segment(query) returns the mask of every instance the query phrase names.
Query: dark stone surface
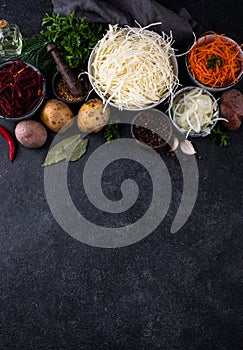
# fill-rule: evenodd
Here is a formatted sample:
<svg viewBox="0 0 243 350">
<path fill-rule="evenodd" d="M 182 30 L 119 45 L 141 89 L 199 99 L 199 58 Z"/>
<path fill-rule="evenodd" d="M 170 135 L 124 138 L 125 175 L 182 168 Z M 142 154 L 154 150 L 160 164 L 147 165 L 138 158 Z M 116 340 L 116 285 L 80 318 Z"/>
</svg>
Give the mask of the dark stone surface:
<svg viewBox="0 0 243 350">
<path fill-rule="evenodd" d="M 136 244 L 117 249 L 102 249 L 83 244 L 72 238 L 57 224 L 48 207 L 44 190 L 44 170 L 40 166 L 45 157 L 53 135 L 49 132 L 49 140 L 43 148 L 36 150 L 27 149 L 19 145 L 16 159 L 11 165 L 8 161 L 7 143 L 0 137 L 0 268 L 0 350 L 91 350 L 95 349 L 114 350 L 152 350 L 156 349 L 171 350 L 237 350 L 242 348 L 241 306 L 242 286 L 242 231 L 243 227 L 242 208 L 243 191 L 242 186 L 242 128 L 230 134 L 230 148 L 221 148 L 213 144 L 208 138 L 195 140 L 195 145 L 202 159 L 198 160 L 199 176 L 199 190 L 196 204 L 190 217 L 181 230 L 175 234 L 170 234 L 170 227 L 176 211 L 181 192 L 181 176 L 177 159 L 164 157 L 171 176 L 173 187 L 172 203 L 164 220 L 154 232 Z M 199 24 L 206 29 L 225 33 L 242 43 L 242 1 L 194 1 L 184 0 L 179 3 L 188 9 Z M 24 36 L 38 33 L 43 13 L 52 11 L 50 1 L 25 1 L 1 0 L 0 6 L 1 16 L 19 24 Z M 96 147 L 103 143 L 102 134 L 91 137 L 89 150 L 81 162 L 72 165 L 70 183 L 73 200 L 82 210 L 82 204 L 79 200 L 82 165 Z M 127 178 L 129 166 L 122 162 L 107 169 L 117 175 L 110 178 L 106 173 L 104 187 L 106 195 L 110 198 L 119 198 L 120 178 Z M 142 215 L 148 203 L 146 192 L 142 191 L 134 215 Z M 132 167 L 132 176 L 149 191 L 150 181 L 145 172 L 143 178 L 139 178 L 137 170 Z M 178 1 L 163 1 L 166 6 L 176 9 Z M 14 125 L 1 120 L 1 124 L 13 131 Z M 187 84 L 181 59 L 181 74 L 183 83 Z M 115 220 L 111 217 L 104 222 L 113 225 Z M 93 208 L 90 216 L 99 221 Z M 130 218 L 122 217 L 121 222 L 129 222 Z M 243 92 L 242 81 L 237 87 Z M 128 135 L 128 130 L 124 127 L 123 134 Z"/>
</svg>

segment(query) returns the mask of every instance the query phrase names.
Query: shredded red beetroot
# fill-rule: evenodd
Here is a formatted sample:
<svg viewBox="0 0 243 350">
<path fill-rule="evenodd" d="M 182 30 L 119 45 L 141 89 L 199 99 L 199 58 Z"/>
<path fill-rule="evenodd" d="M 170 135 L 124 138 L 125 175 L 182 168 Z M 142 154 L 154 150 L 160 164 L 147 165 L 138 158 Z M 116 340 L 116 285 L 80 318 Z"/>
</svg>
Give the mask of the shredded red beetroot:
<svg viewBox="0 0 243 350">
<path fill-rule="evenodd" d="M 31 111 L 37 103 L 43 94 L 43 83 L 42 76 L 30 66 L 26 64 L 20 60 L 15 61 L 10 63 L 3 67 L 0 71 L 0 114 L 4 117 L 17 117 L 25 114 Z"/>
</svg>

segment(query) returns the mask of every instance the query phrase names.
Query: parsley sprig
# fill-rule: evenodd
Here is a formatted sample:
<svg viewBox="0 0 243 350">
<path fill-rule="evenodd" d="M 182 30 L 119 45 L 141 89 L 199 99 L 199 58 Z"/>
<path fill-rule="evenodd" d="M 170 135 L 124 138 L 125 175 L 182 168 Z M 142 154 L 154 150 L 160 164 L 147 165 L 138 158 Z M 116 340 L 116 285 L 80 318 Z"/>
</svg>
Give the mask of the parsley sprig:
<svg viewBox="0 0 243 350">
<path fill-rule="evenodd" d="M 106 141 L 106 144 L 109 144 L 112 140 L 119 139 L 121 135 L 119 120 L 118 118 L 112 118 L 114 119 L 110 121 L 110 123 L 105 126 L 103 133 L 104 136 Z"/>
<path fill-rule="evenodd" d="M 212 53 L 211 58 L 207 59 L 207 67 L 208 69 L 212 69 L 216 67 L 216 65 L 220 68 L 222 65 L 223 61 L 220 57 L 219 59 L 214 53 L 213 55 Z"/>
<path fill-rule="evenodd" d="M 211 134 L 211 138 L 212 142 L 213 142 L 218 145 L 222 147 L 230 146 L 229 145 L 229 135 L 224 132 L 219 126 L 218 126 L 213 129 L 212 128 Z"/>
<path fill-rule="evenodd" d="M 102 24 L 88 23 L 84 17 L 75 17 L 75 11 L 66 16 L 54 13 L 50 14 L 45 14 L 42 20 L 42 25 L 44 28 L 41 33 L 47 41 L 56 43 L 60 54 L 71 68 L 77 68 L 83 66 L 87 63 L 91 50 L 103 35 L 105 31 L 106 26 Z"/>
</svg>

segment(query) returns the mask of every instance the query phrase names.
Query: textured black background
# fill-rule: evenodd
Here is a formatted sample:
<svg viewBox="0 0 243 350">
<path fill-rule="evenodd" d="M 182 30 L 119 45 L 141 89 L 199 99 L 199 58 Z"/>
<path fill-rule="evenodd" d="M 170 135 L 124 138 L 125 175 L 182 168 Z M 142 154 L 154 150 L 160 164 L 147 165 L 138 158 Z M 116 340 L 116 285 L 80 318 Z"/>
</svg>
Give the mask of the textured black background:
<svg viewBox="0 0 243 350">
<path fill-rule="evenodd" d="M 242 135 L 242 126 L 238 131 L 229 133 L 231 146 L 223 149 L 213 144 L 208 138 L 195 141 L 195 145 L 202 158 L 198 163 L 200 178 L 198 198 L 191 216 L 180 232 L 173 235 L 168 232 L 175 213 L 172 205 L 163 223 L 148 237 L 134 245 L 119 249 L 100 249 L 85 245 L 73 239 L 58 226 L 51 214 L 46 201 L 43 184 L 43 170 L 40 166 L 44 159 L 53 134 L 49 132 L 49 141 L 42 149 L 32 150 L 19 146 L 16 159 L 13 164 L 8 163 L 7 143 L 0 137 L 0 268 L 0 350 L 7 350 L 74 350 L 78 349 L 91 350 L 95 349 L 116 350 L 152 350 L 156 349 L 171 350 L 237 350 L 242 348 L 241 314 L 240 309 L 242 293 L 242 230 L 243 226 L 242 209 Z M 243 42 L 242 1 L 172 1 L 160 2 L 176 11 L 181 6 L 186 7 L 203 29 L 226 33 L 239 42 Z M 51 11 L 51 4 L 49 0 L 31 1 L 0 0 L 0 15 L 12 22 L 18 23 L 24 36 L 30 36 L 40 31 L 43 14 Z M 175 159 L 167 158 L 167 164 L 174 182 L 175 190 L 180 194 L 181 186 L 178 177 L 178 165 Z M 91 139 L 88 155 L 103 141 L 101 134 Z M 74 175 L 72 187 L 79 186 L 79 165 L 73 164 Z M 110 182 L 110 191 L 116 188 L 116 176 Z M 10 130 L 15 129 L 12 123 L 0 122 Z M 242 81 L 237 87 L 243 92 Z M 146 203 L 146 195 L 139 211 Z M 74 190 L 74 201 L 79 202 Z"/>
</svg>

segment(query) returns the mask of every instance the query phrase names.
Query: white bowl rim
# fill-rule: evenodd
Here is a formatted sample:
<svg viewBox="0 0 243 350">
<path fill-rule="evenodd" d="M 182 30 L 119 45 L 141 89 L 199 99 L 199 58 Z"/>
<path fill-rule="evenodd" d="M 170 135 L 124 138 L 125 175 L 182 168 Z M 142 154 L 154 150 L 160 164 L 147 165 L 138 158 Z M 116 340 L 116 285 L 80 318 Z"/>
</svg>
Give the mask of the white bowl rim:
<svg viewBox="0 0 243 350">
<path fill-rule="evenodd" d="M 93 48 L 89 57 L 88 62 L 88 74 L 90 82 L 91 85 L 96 94 L 105 102 L 108 100 L 103 96 L 100 93 L 93 82 L 92 76 L 92 72 L 91 68 L 93 57 L 94 57 L 96 48 L 99 46 L 101 40 L 102 40 L 101 38 Z M 132 111 L 136 112 L 137 111 L 141 111 L 146 110 L 157 107 L 157 106 L 163 102 L 170 96 L 170 92 L 166 92 L 163 97 L 157 102 L 148 106 L 141 108 L 134 108 L 122 107 L 122 110 Z M 170 57 L 172 65 L 173 65 L 174 75 L 178 78 L 179 71 L 178 66 L 178 64 L 174 49 L 171 47 L 170 51 L 171 55 Z M 114 106 L 112 107 L 118 108 L 118 106 L 114 103 L 109 101 L 109 105 Z M 138 31 L 142 29 L 142 28 L 138 27 L 131 27 L 131 29 Z M 147 32 L 151 32 L 151 31 L 147 29 L 143 29 L 143 30 Z M 160 35 L 159 33 L 155 32 L 156 34 Z M 176 83 L 172 84 L 175 86 Z"/>
</svg>

